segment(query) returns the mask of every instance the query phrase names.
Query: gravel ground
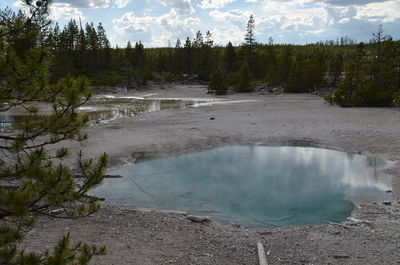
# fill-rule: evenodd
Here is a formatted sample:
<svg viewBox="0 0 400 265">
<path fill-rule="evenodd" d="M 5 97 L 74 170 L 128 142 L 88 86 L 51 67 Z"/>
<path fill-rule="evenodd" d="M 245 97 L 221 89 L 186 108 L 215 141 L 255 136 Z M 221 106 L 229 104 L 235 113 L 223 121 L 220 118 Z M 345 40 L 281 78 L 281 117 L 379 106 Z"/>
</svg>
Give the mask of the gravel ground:
<svg viewBox="0 0 400 265">
<path fill-rule="evenodd" d="M 108 246 L 107 256 L 97 257 L 92 264 L 257 264 L 256 242 L 260 241 L 264 244 L 270 264 L 400 264 L 400 233 L 399 219 L 400 169 L 398 164 L 389 171 L 393 176 L 393 198 L 391 206 L 385 206 L 379 201 L 360 206 L 353 211 L 353 216 L 366 222 L 343 224 L 330 224 L 319 226 L 305 226 L 264 229 L 247 229 L 236 226 L 221 226 L 211 222 L 199 224 L 191 222 L 184 213 L 169 213 L 105 204 L 101 210 L 93 216 L 77 220 L 55 220 L 41 219 L 37 227 L 28 234 L 26 243 L 27 249 L 34 250 L 50 247 L 63 233 L 71 232 L 72 238 Z M 141 114 L 132 118 L 121 118 L 102 125 L 95 125 L 87 129 L 89 139 L 84 145 L 68 144 L 75 151 L 82 150 L 90 157 L 106 151 L 110 156 L 112 169 L 143 159 L 168 156 L 232 144 L 285 145 L 322 147 L 357 153 L 378 155 L 396 161 L 400 159 L 400 108 L 342 108 L 330 106 L 318 97 L 311 95 L 259 95 L 254 93 L 228 95 L 225 99 L 250 101 L 233 104 L 219 104 L 181 110 L 172 110 Z M 206 94 L 204 86 L 177 86 L 176 89 L 151 89 L 130 94 L 138 96 L 149 94 L 153 97 L 172 98 L 217 98 Z"/>
</svg>

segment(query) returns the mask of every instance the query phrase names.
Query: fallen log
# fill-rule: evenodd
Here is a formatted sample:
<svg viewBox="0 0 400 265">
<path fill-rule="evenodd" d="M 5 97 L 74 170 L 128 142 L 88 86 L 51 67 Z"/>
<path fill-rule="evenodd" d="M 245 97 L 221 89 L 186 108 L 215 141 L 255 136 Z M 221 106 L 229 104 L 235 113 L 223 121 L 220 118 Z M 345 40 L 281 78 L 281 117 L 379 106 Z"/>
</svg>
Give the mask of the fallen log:
<svg viewBox="0 0 400 265">
<path fill-rule="evenodd" d="M 351 229 L 351 228 L 350 226 L 338 223 L 326 220 L 322 220 L 322 221 L 331 225 L 334 225 L 342 227 L 347 229 Z"/>
<path fill-rule="evenodd" d="M 9 190 L 18 190 L 20 187 L 20 185 L 0 185 L 0 188 L 3 188 Z M 123 176 L 119 175 L 104 175 L 104 178 L 114 179 L 119 178 L 123 178 Z M 74 175 L 75 178 L 79 179 L 86 178 L 83 175 Z"/>
<path fill-rule="evenodd" d="M 193 222 L 198 223 L 202 223 L 211 222 L 211 221 L 208 217 L 200 216 L 189 215 L 188 217 L 187 215 L 187 219 Z"/>
<path fill-rule="evenodd" d="M 357 225 L 359 224 L 372 225 L 372 223 L 368 221 L 364 220 L 357 219 L 353 217 L 350 217 L 348 218 L 347 219 L 349 223 L 350 221 L 350 225 Z"/>
<path fill-rule="evenodd" d="M 333 258 L 338 259 L 346 259 L 350 258 L 350 256 L 346 254 L 335 254 L 334 253 Z"/>
<path fill-rule="evenodd" d="M 123 178 L 123 176 L 119 175 L 104 175 L 104 178 L 108 179 Z M 81 175 L 77 174 L 79 175 L 75 175 L 74 177 L 79 179 L 81 178 L 85 178 L 85 176 Z"/>
<path fill-rule="evenodd" d="M 17 185 L 0 185 L 0 188 L 3 188 L 9 190 L 18 190 L 19 188 L 19 186 Z"/>
<path fill-rule="evenodd" d="M 268 265 L 267 260 L 263 246 L 261 242 L 258 242 L 257 244 L 258 254 L 260 265 Z"/>
</svg>

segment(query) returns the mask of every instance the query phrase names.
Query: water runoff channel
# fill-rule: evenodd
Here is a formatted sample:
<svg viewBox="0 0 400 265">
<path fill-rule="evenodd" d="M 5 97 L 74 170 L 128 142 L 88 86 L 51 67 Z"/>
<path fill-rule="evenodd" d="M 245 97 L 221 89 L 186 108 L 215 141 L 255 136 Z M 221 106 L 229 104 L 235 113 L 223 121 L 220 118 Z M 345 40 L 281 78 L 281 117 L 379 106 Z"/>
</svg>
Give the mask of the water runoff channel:
<svg viewBox="0 0 400 265">
<path fill-rule="evenodd" d="M 153 98 L 129 96 L 97 95 L 91 99 L 88 103 L 78 109 L 78 113 L 89 115 L 90 123 L 105 124 L 114 119 L 126 117 L 133 117 L 141 113 L 151 112 L 163 110 L 172 110 L 198 107 L 216 104 L 232 104 L 252 101 L 256 100 L 234 100 L 214 99 L 210 98 L 206 99 L 202 98 L 190 98 L 186 99 L 182 98 Z M 9 132 L 18 129 L 27 117 L 27 112 L 19 108 L 14 108 L 10 111 L 4 112 L 0 114 L 0 131 L 5 132 Z M 47 115 L 51 110 L 51 106 L 41 105 L 40 108 L 41 110 L 40 115 Z"/>
</svg>

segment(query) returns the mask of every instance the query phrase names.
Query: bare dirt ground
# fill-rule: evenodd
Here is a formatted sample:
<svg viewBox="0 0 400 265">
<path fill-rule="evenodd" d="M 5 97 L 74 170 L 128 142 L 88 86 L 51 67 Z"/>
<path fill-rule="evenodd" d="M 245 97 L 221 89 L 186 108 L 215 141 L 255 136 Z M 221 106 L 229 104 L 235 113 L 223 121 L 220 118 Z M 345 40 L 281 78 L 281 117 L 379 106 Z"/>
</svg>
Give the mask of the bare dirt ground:
<svg viewBox="0 0 400 265">
<path fill-rule="evenodd" d="M 214 223 L 192 223 L 184 213 L 169 213 L 105 204 L 101 210 L 93 216 L 78 220 L 55 220 L 41 219 L 35 229 L 28 234 L 26 245 L 28 249 L 35 250 L 52 246 L 61 235 L 69 231 L 74 240 L 82 239 L 87 242 L 106 245 L 109 251 L 106 256 L 96 257 L 94 264 L 257 264 L 256 241 L 264 243 L 270 264 L 400 264 L 400 171 L 398 165 L 390 170 L 393 177 L 393 197 L 391 206 L 384 206 L 381 201 L 371 202 L 354 210 L 353 216 L 366 222 L 355 224 L 330 224 L 319 226 L 307 226 L 260 229 L 247 229 L 236 226 L 221 226 Z M 400 108 L 341 108 L 327 104 L 315 95 L 259 95 L 255 93 L 229 95 L 221 98 L 236 100 L 253 100 L 234 104 L 218 104 L 188 109 L 162 111 L 142 114 L 132 118 L 121 118 L 102 125 L 95 125 L 87 129 L 89 140 L 82 145 L 71 143 L 70 147 L 75 151 L 82 149 L 89 157 L 105 152 L 109 153 L 113 168 L 142 159 L 167 156 L 226 145 L 239 144 L 315 146 L 358 153 L 378 155 L 396 161 L 400 160 Z M 176 89 L 151 89 L 130 94 L 137 96 L 146 96 L 158 98 L 218 98 L 206 94 L 204 86 L 177 86 Z"/>
</svg>

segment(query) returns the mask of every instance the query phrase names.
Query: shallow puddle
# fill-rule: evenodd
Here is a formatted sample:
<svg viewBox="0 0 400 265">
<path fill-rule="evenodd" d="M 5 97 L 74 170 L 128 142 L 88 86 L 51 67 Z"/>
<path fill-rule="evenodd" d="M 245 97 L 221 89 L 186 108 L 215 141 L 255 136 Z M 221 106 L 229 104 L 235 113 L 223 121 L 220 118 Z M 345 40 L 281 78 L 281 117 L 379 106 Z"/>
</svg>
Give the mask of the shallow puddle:
<svg viewBox="0 0 400 265">
<path fill-rule="evenodd" d="M 135 97 L 120 97 L 118 98 L 110 96 L 106 97 L 95 97 L 82 107 L 78 109 L 78 113 L 83 113 L 88 115 L 91 123 L 106 123 L 111 120 L 124 117 L 132 117 L 145 112 L 152 112 L 161 110 L 176 109 L 183 109 L 198 106 L 195 104 L 200 104 L 205 101 L 178 100 L 172 99 L 147 99 Z M 24 119 L 23 111 L 15 111 L 11 113 L 3 113 L 0 117 L 0 131 L 8 131 L 18 129 L 18 127 Z M 46 111 L 42 113 L 45 115 Z"/>
<path fill-rule="evenodd" d="M 152 112 L 162 110 L 183 109 L 194 106 L 197 102 L 181 100 L 160 99 L 151 99 L 129 98 L 95 98 L 83 107 L 80 108 L 80 112 L 88 114 L 90 119 L 95 122 L 100 123 L 119 118 L 126 117 L 132 117 L 145 112 Z"/>
<path fill-rule="evenodd" d="M 122 168 L 112 173 L 125 176 L 121 179 L 107 179 L 104 184 L 93 191 L 93 195 L 105 198 L 109 202 L 124 204 L 133 204 L 137 206 L 168 210 L 178 210 L 201 215 L 207 215 L 222 223 L 238 223 L 250 226 L 271 226 L 323 224 L 327 221 L 342 222 L 349 216 L 354 207 L 353 201 L 389 197 L 386 191 L 391 189 L 391 176 L 385 174 L 381 171 L 390 166 L 391 162 L 372 157 L 316 148 L 295 147 L 231 146 L 174 157 L 146 161 Z"/>
</svg>

